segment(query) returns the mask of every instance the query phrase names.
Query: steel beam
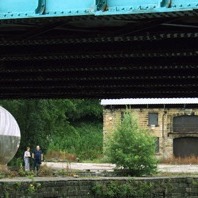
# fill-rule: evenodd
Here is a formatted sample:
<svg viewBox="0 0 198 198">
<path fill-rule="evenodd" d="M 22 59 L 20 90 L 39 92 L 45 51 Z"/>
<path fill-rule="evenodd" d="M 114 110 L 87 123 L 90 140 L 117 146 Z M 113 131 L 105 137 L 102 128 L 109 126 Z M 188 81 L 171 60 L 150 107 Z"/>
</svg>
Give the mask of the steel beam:
<svg viewBox="0 0 198 198">
<path fill-rule="evenodd" d="M 140 0 L 78 0 L 73 1 L 69 0 L 28 0 L 0 0 L 0 20 L 7 19 L 33 18 L 54 17 L 79 16 L 93 15 L 94 16 L 103 15 L 132 15 L 162 13 L 171 13 L 198 10 L 198 1 L 194 0 Z"/>
</svg>

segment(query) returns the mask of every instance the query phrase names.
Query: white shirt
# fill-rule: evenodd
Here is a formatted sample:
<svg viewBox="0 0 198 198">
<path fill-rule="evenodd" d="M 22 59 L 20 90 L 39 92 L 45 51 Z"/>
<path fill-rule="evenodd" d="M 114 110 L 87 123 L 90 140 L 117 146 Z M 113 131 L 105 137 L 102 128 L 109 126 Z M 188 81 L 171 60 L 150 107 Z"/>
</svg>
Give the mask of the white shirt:
<svg viewBox="0 0 198 198">
<path fill-rule="evenodd" d="M 29 151 L 25 151 L 24 154 L 24 158 L 28 157 L 32 157 L 30 155 L 30 152 Z"/>
</svg>

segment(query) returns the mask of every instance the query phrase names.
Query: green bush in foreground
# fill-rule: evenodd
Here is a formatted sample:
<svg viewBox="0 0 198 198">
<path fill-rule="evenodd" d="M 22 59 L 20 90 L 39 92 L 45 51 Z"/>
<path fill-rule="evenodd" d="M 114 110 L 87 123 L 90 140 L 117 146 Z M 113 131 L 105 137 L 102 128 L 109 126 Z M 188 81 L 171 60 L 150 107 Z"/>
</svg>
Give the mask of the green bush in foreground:
<svg viewBox="0 0 198 198">
<path fill-rule="evenodd" d="M 139 127 L 137 121 L 133 115 L 126 111 L 124 115 L 123 119 L 121 123 L 111 135 L 106 142 L 106 146 L 105 153 L 109 158 L 111 163 L 115 163 L 117 167 L 121 169 L 121 173 L 127 173 L 127 175 L 138 176 L 148 175 L 152 174 L 156 172 L 157 162 L 155 155 L 155 138 L 150 135 L 148 130 L 143 129 Z"/>
</svg>

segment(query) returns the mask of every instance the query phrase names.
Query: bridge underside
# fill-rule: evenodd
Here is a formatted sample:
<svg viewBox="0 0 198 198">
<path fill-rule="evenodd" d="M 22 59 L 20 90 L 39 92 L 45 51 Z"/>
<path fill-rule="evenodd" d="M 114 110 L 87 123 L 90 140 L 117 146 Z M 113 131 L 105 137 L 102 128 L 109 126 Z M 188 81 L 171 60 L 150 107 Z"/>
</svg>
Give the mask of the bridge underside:
<svg viewBox="0 0 198 198">
<path fill-rule="evenodd" d="M 105 16 L 93 16 L 45 18 L 19 19 L 1 20 L 0 29 L 0 99 L 31 98 L 96 98 L 100 99 L 105 98 L 127 98 L 194 97 L 198 97 L 198 19 L 196 11 L 187 12 L 146 15 L 147 14 L 133 15 Z"/>
</svg>

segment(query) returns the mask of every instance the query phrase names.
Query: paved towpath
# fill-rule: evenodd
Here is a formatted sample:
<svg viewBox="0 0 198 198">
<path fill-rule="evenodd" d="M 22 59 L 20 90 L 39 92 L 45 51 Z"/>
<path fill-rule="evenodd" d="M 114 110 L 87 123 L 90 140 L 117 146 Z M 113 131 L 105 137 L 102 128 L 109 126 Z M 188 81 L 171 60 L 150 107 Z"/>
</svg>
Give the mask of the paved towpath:
<svg viewBox="0 0 198 198">
<path fill-rule="evenodd" d="M 94 171 L 92 172 L 99 171 L 114 171 L 112 170 L 116 167 L 115 166 L 114 164 L 106 163 L 75 163 L 59 162 L 53 163 L 55 162 L 43 162 L 43 166 L 45 164 L 49 167 L 57 169 L 66 169 L 66 168 L 70 169 L 88 171 Z M 158 167 L 158 171 L 162 172 L 179 173 L 198 173 L 198 165 L 173 165 L 163 164 L 159 164 Z"/>
<path fill-rule="evenodd" d="M 77 170 L 97 172 L 106 171 L 114 171 L 112 170 L 116 167 L 115 166 L 114 164 L 105 163 L 101 164 L 97 163 L 76 163 L 56 162 L 43 162 L 42 165 L 46 165 L 49 167 L 56 169 L 63 169 L 67 168 Z M 196 175 L 198 175 L 198 165 L 175 165 L 159 164 L 158 167 L 158 171 L 168 173 L 168 172 L 171 173 L 189 173 L 189 177 L 193 172 L 193 177 Z M 81 180 L 86 178 L 63 177 L 34 177 L 34 181 L 53 181 L 68 180 L 79 179 Z M 28 181 L 32 181 L 32 179 L 27 177 L 15 177 L 13 178 L 4 178 L 0 179 L 0 182 L 15 182 Z"/>
<path fill-rule="evenodd" d="M 198 165 L 190 165 L 192 164 L 186 165 L 171 165 L 163 164 L 159 164 L 158 166 L 158 170 L 161 172 L 179 173 L 198 173 Z"/>
</svg>

